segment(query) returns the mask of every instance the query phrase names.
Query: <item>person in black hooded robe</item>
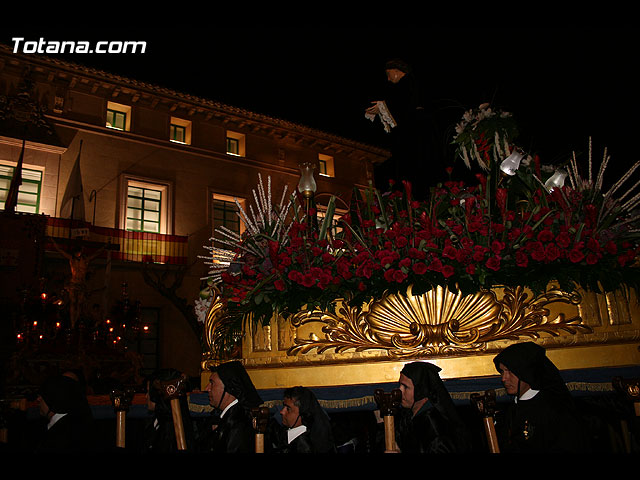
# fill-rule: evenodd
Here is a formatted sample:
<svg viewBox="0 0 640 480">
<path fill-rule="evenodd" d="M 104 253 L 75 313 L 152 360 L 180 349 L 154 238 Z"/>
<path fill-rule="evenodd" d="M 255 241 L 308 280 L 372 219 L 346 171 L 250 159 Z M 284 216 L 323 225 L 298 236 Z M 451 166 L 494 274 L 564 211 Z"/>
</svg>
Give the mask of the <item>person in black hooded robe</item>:
<svg viewBox="0 0 640 480">
<path fill-rule="evenodd" d="M 427 362 L 413 362 L 405 365 L 401 371 L 399 382 L 402 395 L 402 401 L 396 424 L 396 442 L 401 453 L 461 453 L 468 452 L 470 448 L 470 441 L 468 432 L 456 409 L 454 404 L 439 375 L 440 368 Z"/>
<path fill-rule="evenodd" d="M 297 386 L 286 389 L 283 394 L 282 423 L 285 429 L 280 428 L 277 434 L 275 451 L 282 453 L 312 453 L 316 454 L 337 453 L 333 439 L 332 428 L 329 416 L 320 405 L 315 395 L 310 389 L 301 386 Z"/>
<path fill-rule="evenodd" d="M 525 342 L 509 346 L 494 358 L 494 364 L 500 374 L 507 393 L 514 396 L 515 401 L 504 414 L 504 421 L 496 423 L 501 452 L 525 453 L 582 452 L 586 449 L 585 432 L 570 393 L 557 368 L 546 355 L 544 348 L 532 342 Z"/>
<path fill-rule="evenodd" d="M 238 361 L 230 361 L 211 368 L 211 377 L 206 389 L 209 395 L 210 404 L 214 409 L 215 415 L 212 419 L 212 425 L 203 441 L 203 451 L 217 453 L 255 453 L 255 436 L 256 432 L 253 426 L 253 418 L 250 410 L 258 407 L 262 404 L 262 400 L 242 364 Z"/>
<path fill-rule="evenodd" d="M 95 427 L 92 416 L 87 410 L 88 406 L 77 381 L 65 375 L 56 375 L 46 379 L 40 387 L 39 396 L 39 406 L 41 415 L 47 420 L 46 430 L 42 438 L 38 441 L 35 449 L 35 453 L 84 453 L 96 451 L 96 444 Z"/>
</svg>

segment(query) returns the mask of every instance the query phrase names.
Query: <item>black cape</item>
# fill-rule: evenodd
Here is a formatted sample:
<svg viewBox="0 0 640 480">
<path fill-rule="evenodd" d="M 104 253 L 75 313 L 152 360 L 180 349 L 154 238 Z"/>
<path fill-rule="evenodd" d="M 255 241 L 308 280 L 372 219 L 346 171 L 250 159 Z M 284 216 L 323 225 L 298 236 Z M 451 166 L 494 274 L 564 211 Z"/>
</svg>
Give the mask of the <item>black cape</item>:
<svg viewBox="0 0 640 480">
<path fill-rule="evenodd" d="M 207 435 L 203 435 L 202 445 L 201 449 L 205 452 L 216 453 L 255 453 L 255 438 L 256 432 L 253 426 L 251 414 L 239 404 L 234 404 L 225 414 L 210 425 Z"/>
<path fill-rule="evenodd" d="M 402 452 L 413 453 L 462 453 L 470 450 L 470 439 L 467 429 L 439 375 L 440 368 L 427 362 L 413 362 L 404 366 L 401 373 L 411 379 L 414 385 L 414 400 L 417 401 L 427 397 L 428 400 L 412 419 L 410 409 L 403 409 L 396 430 L 396 440 Z"/>
<path fill-rule="evenodd" d="M 521 380 L 529 384 L 532 389 L 540 391 L 530 400 L 519 400 L 508 408 L 504 415 L 498 416 L 496 425 L 501 451 L 508 452 L 581 452 L 588 448 L 588 444 L 585 426 L 576 408 L 572 397 L 556 366 L 548 358 L 544 348 L 532 342 L 525 342 L 509 346 L 493 359 L 499 373 L 501 363 Z"/>
</svg>

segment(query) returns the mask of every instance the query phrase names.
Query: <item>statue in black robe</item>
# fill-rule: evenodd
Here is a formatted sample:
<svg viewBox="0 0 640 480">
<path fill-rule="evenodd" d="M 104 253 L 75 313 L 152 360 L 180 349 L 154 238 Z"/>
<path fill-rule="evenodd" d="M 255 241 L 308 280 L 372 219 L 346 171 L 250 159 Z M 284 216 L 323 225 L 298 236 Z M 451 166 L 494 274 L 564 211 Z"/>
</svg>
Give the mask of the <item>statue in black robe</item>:
<svg viewBox="0 0 640 480">
<path fill-rule="evenodd" d="M 395 182 L 394 190 L 403 188 L 403 181 L 411 182 L 412 198 L 425 199 L 431 187 L 447 179 L 443 158 L 437 145 L 436 124 L 433 109 L 426 100 L 421 82 L 415 75 L 411 67 L 401 60 L 391 60 L 385 64 L 388 82 L 380 100 L 376 100 L 366 113 L 367 118 L 373 119 L 377 116 L 382 119 L 387 133 L 391 154 L 391 158 L 375 168 L 375 186 L 382 192 L 388 191 L 390 179 Z"/>
</svg>

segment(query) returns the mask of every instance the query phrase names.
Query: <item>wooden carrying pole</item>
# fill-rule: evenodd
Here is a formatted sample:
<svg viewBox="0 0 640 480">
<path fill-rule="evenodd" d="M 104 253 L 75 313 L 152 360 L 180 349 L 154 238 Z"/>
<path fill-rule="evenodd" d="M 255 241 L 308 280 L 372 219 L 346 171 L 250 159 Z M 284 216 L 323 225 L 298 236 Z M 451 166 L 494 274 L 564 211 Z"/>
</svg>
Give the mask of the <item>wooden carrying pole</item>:
<svg viewBox="0 0 640 480">
<path fill-rule="evenodd" d="M 125 448 L 126 428 L 126 415 L 132 402 L 134 394 L 133 389 L 126 389 L 124 390 L 112 390 L 110 393 L 110 397 L 116 416 L 116 447 L 121 448 Z"/>
<path fill-rule="evenodd" d="M 623 395 L 625 399 L 631 402 L 633 406 L 635 417 L 635 422 L 636 426 L 640 420 L 640 379 L 624 379 L 621 377 L 614 377 L 612 381 L 613 386 L 619 393 Z M 623 418 L 620 422 L 627 453 L 632 453 L 631 434 L 627 421 Z"/>
<path fill-rule="evenodd" d="M 268 425 L 269 413 L 269 407 L 258 407 L 252 409 L 251 412 L 253 419 L 253 427 L 256 432 L 255 437 L 255 453 L 264 453 L 264 436 Z"/>
<path fill-rule="evenodd" d="M 471 394 L 471 400 L 474 404 L 481 415 L 489 447 L 491 453 L 500 453 L 499 445 L 494 423 L 496 400 L 494 390 L 487 390 L 484 395 L 478 394 Z"/>
<path fill-rule="evenodd" d="M 385 442 L 385 453 L 398 452 L 395 435 L 395 414 L 400 406 L 402 397 L 402 395 L 399 389 L 395 389 L 388 393 L 384 392 L 381 388 L 374 391 L 374 397 L 379 409 L 384 422 Z"/>
<path fill-rule="evenodd" d="M 180 406 L 180 396 L 184 395 L 187 391 L 187 376 L 183 373 L 179 378 L 165 381 L 154 380 L 154 386 L 165 398 L 169 400 L 171 405 L 174 428 L 178 450 L 185 450 L 187 449 L 182 412 Z"/>
</svg>

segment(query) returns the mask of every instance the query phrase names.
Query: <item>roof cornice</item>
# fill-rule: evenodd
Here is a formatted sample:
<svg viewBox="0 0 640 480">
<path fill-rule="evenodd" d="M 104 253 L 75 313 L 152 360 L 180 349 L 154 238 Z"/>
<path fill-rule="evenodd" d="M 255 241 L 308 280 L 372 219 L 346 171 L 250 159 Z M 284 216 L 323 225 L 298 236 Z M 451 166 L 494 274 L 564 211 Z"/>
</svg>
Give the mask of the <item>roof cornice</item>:
<svg viewBox="0 0 640 480">
<path fill-rule="evenodd" d="M 288 135 L 302 135 L 312 142 L 327 142 L 341 145 L 347 150 L 357 150 L 385 158 L 389 156 L 389 152 L 385 149 L 293 122 L 259 113 L 190 94 L 182 93 L 169 88 L 129 78 L 91 67 L 60 59 L 38 54 L 14 53 L 11 47 L 0 43 L 0 70 L 3 66 L 1 59 L 16 60 L 43 68 L 57 69 L 71 75 L 80 75 L 102 83 L 112 83 L 122 88 L 128 88 L 139 92 L 190 105 L 197 109 L 209 110 L 218 116 L 223 115 L 231 117 L 241 123 L 255 123 L 257 128 L 267 125 L 275 129 L 286 131 Z M 287 135 L 283 132 L 282 136 Z"/>
</svg>

